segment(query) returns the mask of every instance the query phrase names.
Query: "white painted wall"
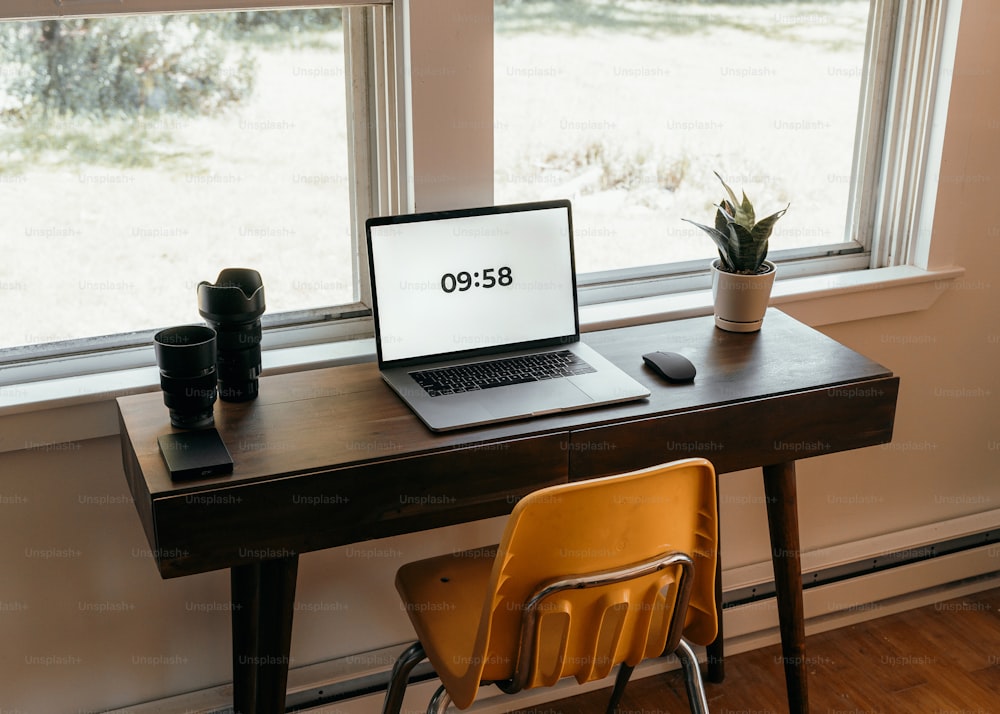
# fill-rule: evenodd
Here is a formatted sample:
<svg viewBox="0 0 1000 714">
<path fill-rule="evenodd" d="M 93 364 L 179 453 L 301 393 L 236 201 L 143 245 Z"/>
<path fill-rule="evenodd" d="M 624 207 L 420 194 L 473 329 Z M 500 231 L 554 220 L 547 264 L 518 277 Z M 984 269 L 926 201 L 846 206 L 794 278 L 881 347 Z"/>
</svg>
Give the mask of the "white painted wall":
<svg viewBox="0 0 1000 714">
<path fill-rule="evenodd" d="M 826 333 L 893 369 L 902 379 L 895 438 L 892 445 L 811 460 L 800 465 L 799 491 L 803 546 L 808 551 L 997 509 L 1000 504 L 1000 299 L 1000 218 L 994 209 L 1000 174 L 1000 54 L 996 50 L 1000 19 L 991 0 L 965 0 L 934 226 L 936 245 L 968 270 L 962 280 L 941 285 L 942 297 L 927 311 L 822 327 Z M 100 438 L 49 449 L 38 448 L 0 454 L 0 712 L 44 713 L 93 711 L 155 699 L 224 682 L 230 677 L 228 575 L 214 573 L 167 581 L 159 579 L 125 486 L 117 438 Z M 411 637 L 392 587 L 393 570 L 402 562 L 463 545 L 474 545 L 497 538 L 498 520 L 302 556 L 292 651 L 293 666 L 366 651 Z M 769 552 L 759 474 L 745 472 L 726 476 L 721 484 L 724 557 L 727 569 L 768 560 Z"/>
</svg>

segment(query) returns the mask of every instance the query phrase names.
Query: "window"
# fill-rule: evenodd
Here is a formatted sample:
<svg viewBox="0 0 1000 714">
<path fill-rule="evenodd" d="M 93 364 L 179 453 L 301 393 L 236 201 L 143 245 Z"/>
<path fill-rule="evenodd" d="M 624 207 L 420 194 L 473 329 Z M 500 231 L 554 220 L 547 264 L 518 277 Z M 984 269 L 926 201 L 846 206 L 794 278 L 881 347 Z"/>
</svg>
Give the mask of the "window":
<svg viewBox="0 0 1000 714">
<path fill-rule="evenodd" d="M 526 0 L 374 0 L 366 4 L 342 1 L 341 29 L 321 32 L 323 41 L 303 33 L 282 60 L 301 70 L 276 87 L 283 92 L 304 91 L 325 116 L 284 118 L 286 123 L 316 131 L 282 139 L 282 96 L 244 116 L 245 132 L 208 131 L 211 121 L 235 121 L 246 108 L 234 103 L 212 118 L 155 116 L 139 123 L 140 137 L 105 127 L 112 153 L 92 152 L 105 162 L 137 157 L 161 168 L 117 166 L 68 173 L 91 198 L 70 200 L 65 185 L 26 181 L 32 172 L 52 172 L 58 153 L 18 151 L 8 124 L 0 124 L 0 194 L 29 219 L 0 218 L 5 258 L 11 242 L 30 245 L 29 257 L 0 263 L 0 296 L 7 314 L 23 314 L 19 341 L 6 334 L 0 362 L 147 343 L 152 326 L 198 320 L 193 287 L 238 260 L 263 272 L 268 298 L 266 347 L 303 344 L 364 332 L 368 289 L 361 227 L 367 215 L 567 195 L 574 199 L 583 304 L 706 287 L 711 244 L 679 219 L 706 220 L 721 193 L 712 169 L 749 194 L 762 212 L 793 204 L 771 246 L 783 277 L 918 262 L 926 237 L 917 230 L 934 201 L 920 201 L 933 184 L 936 87 L 947 25 L 960 7 L 942 0 L 847 0 L 836 4 L 629 2 Z M 149 286 L 184 281 L 165 309 L 138 308 L 133 326 L 139 333 L 50 345 L 66 335 L 57 326 L 83 300 L 51 300 L 54 290 L 27 300 L 26 281 L 58 278 L 39 255 L 65 260 L 60 251 L 85 239 L 98 248 L 68 262 L 70 286 L 83 284 L 105 300 L 89 311 L 111 317 L 110 328 L 86 330 L 90 335 L 122 330 L 120 317 Z M 180 232 L 187 202 L 173 204 L 161 189 L 186 178 L 191 202 L 207 201 L 218 215 L 212 236 L 197 228 L 202 255 L 219 248 L 219 233 L 235 239 L 233 252 L 180 269 L 169 250 L 149 251 L 147 245 Z M 229 0 L 130 0 L 129 12 L 213 9 L 254 4 Z M 12 23 L 43 16 L 53 6 L 41 0 L 11 0 L 0 11 Z M 100 251 L 117 251 L 147 272 L 142 279 L 100 261 Z M 62 3 L 93 15 L 122 13 L 121 2 Z M 115 237 L 108 231 L 116 211 L 142 214 Z M 271 59 L 287 51 L 251 33 L 255 51 Z M 113 182 L 144 172 L 157 175 L 131 192 Z M 212 152 L 226 144 L 241 163 L 223 170 Z M 250 194 L 247 209 L 222 218 L 234 193 Z M 758 61 L 723 54 L 749 38 Z M 8 58 L 0 66 L 0 87 L 22 76 Z M 62 140 L 84 141 L 73 122 L 56 122 Z M 271 0 L 267 8 L 315 5 L 319 0 Z M 0 93 L 0 116 L 11 116 L 10 91 Z M 248 192 L 249 177 L 227 187 L 223 180 L 252 174 L 261 180 Z M 85 235 L 77 221 L 104 215 Z M 736 90 L 749 89 L 751 99 L 729 105 Z M 241 51 L 223 61 L 239 68 Z M 281 202 L 275 199 L 280 188 L 292 189 Z M 779 98 L 785 113 L 770 113 Z M 30 182 L 36 198 L 22 198 Z"/>
<path fill-rule="evenodd" d="M 151 328 L 200 321 L 194 291 L 199 280 L 214 281 L 222 267 L 255 267 L 263 276 L 268 307 L 265 322 L 274 325 L 325 319 L 361 308 L 356 223 L 371 211 L 368 176 L 372 142 L 356 139 L 357 127 L 367 125 L 368 93 L 354 92 L 349 71 L 371 77 L 369 31 L 387 16 L 383 8 L 294 8 L 264 11 L 15 19 L 0 23 L 0 237 L 4 259 L 0 264 L 0 296 L 7 319 L 0 343 L 7 360 L 147 342 Z M 133 3 L 134 9 L 170 10 L 180 3 L 157 0 Z M 0 15 L 34 16 L 16 3 Z M 85 3 L 80 11 L 99 12 L 103 4 Z"/>
<path fill-rule="evenodd" d="M 762 216 L 792 204 L 771 237 L 771 258 L 784 264 L 780 276 L 894 265 L 904 251 L 889 247 L 914 226 L 888 217 L 915 210 L 913 187 L 927 143 L 925 114 L 933 92 L 933 70 L 942 23 L 941 3 L 844 0 L 795 4 L 768 2 L 715 3 L 634 1 L 620 4 L 586 0 L 571 3 L 497 1 L 495 6 L 496 194 L 498 203 L 540 196 L 572 196 L 580 283 L 592 285 L 591 301 L 705 286 L 707 261 L 715 255 L 714 245 L 682 217 L 709 224 L 724 190 L 712 172 L 718 171 L 736 191 L 745 190 Z"/>
<path fill-rule="evenodd" d="M 496 20 L 497 198 L 520 201 L 540 191 L 574 195 L 579 270 L 585 273 L 712 257 L 714 245 L 681 217 L 709 223 L 724 190 L 712 172 L 717 171 L 738 191 L 744 186 L 762 216 L 792 204 L 775 233 L 772 250 L 843 242 L 869 4 L 867 0 L 790 5 L 769 3 L 575 3 L 566 7 L 552 3 L 498 3 Z"/>
</svg>

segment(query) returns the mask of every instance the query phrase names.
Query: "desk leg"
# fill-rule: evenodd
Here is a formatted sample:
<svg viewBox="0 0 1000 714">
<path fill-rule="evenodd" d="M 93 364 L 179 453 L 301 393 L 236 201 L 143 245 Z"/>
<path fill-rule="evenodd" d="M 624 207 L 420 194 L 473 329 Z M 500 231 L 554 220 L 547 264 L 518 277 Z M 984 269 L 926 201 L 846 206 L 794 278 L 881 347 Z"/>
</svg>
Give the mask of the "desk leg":
<svg viewBox="0 0 1000 714">
<path fill-rule="evenodd" d="M 285 703 L 298 557 L 293 556 L 231 568 L 233 672 L 234 714 L 277 714 L 285 711 Z"/>
<path fill-rule="evenodd" d="M 717 566 L 715 576 L 715 590 L 716 612 L 718 626 L 716 638 L 707 648 L 707 679 L 713 683 L 720 683 L 724 681 L 725 674 L 724 665 L 723 628 L 723 608 L 721 538 L 721 519 L 717 519 Z M 719 496 L 719 479 L 716 478 L 716 504 L 720 503 Z"/>
<path fill-rule="evenodd" d="M 790 713 L 797 714 L 808 712 L 807 670 L 805 654 L 804 615 L 802 595 L 797 499 L 794 462 L 764 466 L 763 475 L 774 572 L 784 668 Z"/>
</svg>

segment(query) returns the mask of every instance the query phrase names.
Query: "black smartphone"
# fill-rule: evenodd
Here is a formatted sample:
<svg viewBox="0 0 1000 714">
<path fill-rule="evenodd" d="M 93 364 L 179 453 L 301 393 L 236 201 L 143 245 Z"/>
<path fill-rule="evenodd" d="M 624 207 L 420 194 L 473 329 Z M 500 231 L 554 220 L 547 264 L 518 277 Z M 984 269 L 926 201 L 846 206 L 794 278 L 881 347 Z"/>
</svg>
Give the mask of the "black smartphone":
<svg viewBox="0 0 1000 714">
<path fill-rule="evenodd" d="M 178 481 L 204 478 L 232 473 L 233 463 L 230 453 L 215 427 L 167 434 L 158 437 L 159 448 L 173 480 Z"/>
</svg>

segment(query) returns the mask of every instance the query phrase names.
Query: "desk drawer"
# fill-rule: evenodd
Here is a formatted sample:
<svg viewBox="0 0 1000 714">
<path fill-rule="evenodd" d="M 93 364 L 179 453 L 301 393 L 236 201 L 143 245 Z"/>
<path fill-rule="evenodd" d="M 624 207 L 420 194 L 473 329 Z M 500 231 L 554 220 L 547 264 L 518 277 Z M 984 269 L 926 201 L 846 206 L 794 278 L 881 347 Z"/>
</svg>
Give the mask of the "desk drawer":
<svg viewBox="0 0 1000 714">
<path fill-rule="evenodd" d="M 297 554 L 396 534 L 417 531 L 510 513 L 519 498 L 541 487 L 568 481 L 568 435 L 562 433 L 445 450 L 407 458 L 383 460 L 332 470 L 222 487 L 217 484 L 195 492 L 153 500 L 158 567 L 165 578 Z"/>
<path fill-rule="evenodd" d="M 702 457 L 709 459 L 720 473 L 784 462 L 889 442 L 892 436 L 899 381 L 898 377 L 887 377 L 825 388 L 637 420 L 630 422 L 573 431 L 569 445 L 571 480 L 591 478 L 638 469 L 681 458 Z"/>
</svg>

